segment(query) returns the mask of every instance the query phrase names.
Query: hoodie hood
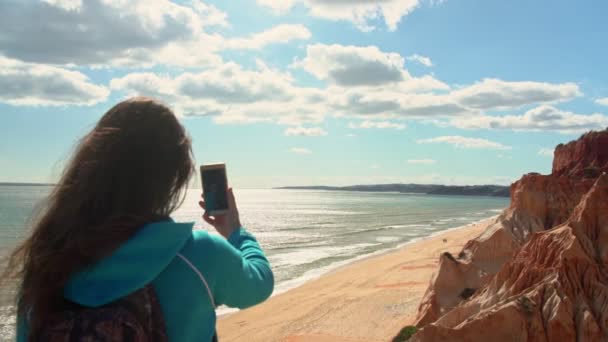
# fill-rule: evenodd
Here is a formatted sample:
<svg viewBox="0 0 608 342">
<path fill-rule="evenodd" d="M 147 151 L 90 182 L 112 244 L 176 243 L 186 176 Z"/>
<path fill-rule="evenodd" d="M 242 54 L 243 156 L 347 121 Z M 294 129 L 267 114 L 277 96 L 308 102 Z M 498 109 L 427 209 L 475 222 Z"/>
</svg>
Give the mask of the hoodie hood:
<svg viewBox="0 0 608 342">
<path fill-rule="evenodd" d="M 83 271 L 72 276 L 64 288 L 64 298 L 84 306 L 91 307 L 101 306 L 125 296 L 145 286 L 151 282 L 166 268 L 192 235 L 193 222 L 187 223 L 179 223 L 170 220 L 146 224 L 136 234 L 110 255 Z"/>
</svg>

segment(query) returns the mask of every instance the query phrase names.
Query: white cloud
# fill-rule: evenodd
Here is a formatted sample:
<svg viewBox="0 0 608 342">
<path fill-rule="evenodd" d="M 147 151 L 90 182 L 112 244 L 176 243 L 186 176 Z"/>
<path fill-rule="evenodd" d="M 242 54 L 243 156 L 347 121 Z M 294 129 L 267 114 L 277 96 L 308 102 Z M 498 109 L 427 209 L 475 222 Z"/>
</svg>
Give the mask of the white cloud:
<svg viewBox="0 0 608 342">
<path fill-rule="evenodd" d="M 290 151 L 296 154 L 312 154 L 312 151 L 306 148 L 296 147 L 292 148 L 291 147 Z"/>
<path fill-rule="evenodd" d="M 252 71 L 242 69 L 240 65 L 230 62 L 215 68 L 196 73 L 185 72 L 174 78 L 158 76 L 151 73 L 134 73 L 111 81 L 111 88 L 117 90 L 128 90 L 140 93 L 151 93 L 156 96 L 175 96 L 188 98 L 194 101 L 203 100 L 212 100 L 220 104 L 230 104 L 253 103 L 260 101 L 278 101 L 289 100 L 293 95 L 288 92 L 291 86 L 288 76 L 272 70 Z"/>
<path fill-rule="evenodd" d="M 406 161 L 409 164 L 435 164 L 436 162 L 436 160 L 430 159 L 411 159 Z"/>
<path fill-rule="evenodd" d="M 433 64 L 430 58 L 428 57 L 417 54 L 416 54 L 406 57 L 406 60 L 419 63 L 427 67 L 429 67 L 433 66 Z"/>
<path fill-rule="evenodd" d="M 0 102 L 12 105 L 39 106 L 80 105 L 92 105 L 105 100 L 109 96 L 109 91 L 106 87 L 92 83 L 87 76 L 79 72 L 53 66 L 22 62 L 0 56 Z"/>
<path fill-rule="evenodd" d="M 134 73 L 112 80 L 112 89 L 128 93 L 157 96 L 176 104 L 177 109 L 186 115 L 213 115 L 216 122 L 225 124 L 232 123 L 270 122 L 291 126 L 318 125 L 328 115 L 339 117 L 354 117 L 364 120 L 359 128 L 402 128 L 406 127 L 393 121 L 405 118 L 421 120 L 452 118 L 452 124 L 461 128 L 496 128 L 495 119 L 484 114 L 484 110 L 516 107 L 542 102 L 564 101 L 580 94 L 578 86 L 572 83 L 511 82 L 495 79 L 488 79 L 451 91 L 449 86 L 432 76 L 412 77 L 404 67 L 404 58 L 397 53 L 385 52 L 374 46 L 361 47 L 355 46 L 312 44 L 307 47 L 305 58 L 293 62 L 290 68 L 302 68 L 327 84 L 324 88 L 298 87 L 291 73 L 272 69 L 260 60 L 256 60 L 257 70 L 248 70 L 237 64 L 215 61 L 202 72 L 188 72 L 174 76 Z M 240 42 L 241 48 L 256 48 L 274 41 L 285 41 L 298 36 L 304 39 L 311 33 L 300 25 L 280 25 L 277 30 L 271 30 L 247 38 L 248 43 Z M 156 58 L 168 61 L 174 53 L 184 56 L 200 56 L 183 50 L 185 45 L 174 46 Z M 200 62 L 194 59 L 187 62 L 195 65 Z"/>
<path fill-rule="evenodd" d="M 247 38 L 237 38 L 226 40 L 224 47 L 231 49 L 260 49 L 270 44 L 279 43 L 287 43 L 293 40 L 306 40 L 310 39 L 311 35 L 310 31 L 302 25 L 295 25 L 283 24 L 271 28 L 262 32 L 253 34 Z"/>
<path fill-rule="evenodd" d="M 310 127 L 308 128 L 304 127 L 289 127 L 284 131 L 284 135 L 287 136 L 310 136 L 308 137 L 324 136 L 328 135 L 327 131 L 319 127 Z"/>
<path fill-rule="evenodd" d="M 182 74 L 175 79 L 177 86 L 177 91 L 181 94 L 193 99 L 212 99 L 220 103 L 252 103 L 267 100 L 273 101 L 280 100 L 288 100 L 292 96 L 288 91 L 290 87 L 290 82 L 287 76 L 274 71 L 252 71 L 244 70 L 238 65 L 232 62 L 225 64 L 220 67 L 197 73 L 186 73 Z"/>
<path fill-rule="evenodd" d="M 595 102 L 596 103 L 601 105 L 608 106 L 608 97 L 606 97 L 604 98 L 596 99 Z"/>
<path fill-rule="evenodd" d="M 213 5 L 206 4 L 199 0 L 191 0 L 193 9 L 201 16 L 201 22 L 203 26 L 210 26 L 229 27 L 230 25 L 227 19 L 228 15 Z"/>
<path fill-rule="evenodd" d="M 301 60 L 296 60 L 290 67 L 295 68 L 302 68 L 320 80 L 328 82 L 327 95 L 333 97 L 338 109 L 342 107 L 349 112 L 352 106 L 360 114 L 376 113 L 388 110 L 394 111 L 400 108 L 399 102 L 412 102 L 410 98 L 405 98 L 410 94 L 440 90 L 448 90 L 449 86 L 429 75 L 418 77 L 411 77 L 404 67 L 404 58 L 397 53 L 383 52 L 375 46 L 360 47 L 356 46 L 314 44 L 307 46 L 306 56 Z M 438 101 L 435 97 L 432 104 L 434 106 L 447 101 Z"/>
<path fill-rule="evenodd" d="M 228 63 L 200 72 L 186 72 L 174 77 L 157 75 L 150 73 L 133 73 L 111 80 L 111 89 L 131 95 L 144 95 L 158 97 L 174 105 L 178 113 L 189 116 L 198 116 L 211 115 L 217 123 L 228 124 L 260 122 L 273 122 L 281 124 L 299 126 L 305 123 L 313 123 L 317 124 L 323 120 L 326 108 L 321 100 L 322 89 L 294 87 L 292 77 L 288 74 L 268 68 L 263 62 L 259 61 L 257 70 L 247 70 L 234 63 Z"/>
<path fill-rule="evenodd" d="M 45 2 L 51 5 L 64 9 L 68 11 L 74 11 L 79 10 L 82 6 L 82 0 L 42 0 L 42 2 Z"/>
<path fill-rule="evenodd" d="M 405 124 L 396 123 L 388 121 L 374 121 L 366 120 L 357 124 L 353 123 L 349 123 L 349 127 L 353 129 L 368 129 L 372 128 L 383 129 L 388 129 L 386 128 L 401 130 L 406 128 Z"/>
<path fill-rule="evenodd" d="M 0 52 L 10 57 L 26 61 L 59 64 L 106 64 L 116 59 L 120 60 L 130 59 L 135 55 L 149 53 L 156 51 L 172 42 L 191 40 L 202 35 L 205 17 L 191 7 L 179 5 L 165 0 L 151 1 L 137 0 L 132 1 L 110 0 L 88 0 L 83 2 L 67 1 L 37 2 L 38 1 L 0 2 L 0 11 L 3 15 L 0 21 Z"/>
<path fill-rule="evenodd" d="M 542 156 L 553 157 L 554 153 L 554 150 L 550 148 L 540 148 L 537 154 Z"/>
<path fill-rule="evenodd" d="M 550 103 L 570 100 L 582 94 L 575 83 L 567 83 L 555 84 L 543 82 L 533 82 L 529 81 L 515 82 L 509 82 L 497 79 L 484 79 L 484 80 L 458 90 L 453 91 L 450 95 L 454 100 L 462 105 L 470 108 L 486 110 L 493 109 L 503 109 L 516 108 L 525 105 L 539 103 Z"/>
<path fill-rule="evenodd" d="M 374 117 L 382 117 L 384 113 L 387 117 L 401 109 L 401 105 L 397 99 L 388 99 L 376 98 L 365 96 L 360 93 L 341 93 L 329 98 L 335 111 L 344 113 L 344 115 L 356 115 Z"/>
<path fill-rule="evenodd" d="M 415 142 L 420 144 L 433 143 L 444 143 L 452 145 L 458 148 L 490 149 L 503 150 L 508 150 L 512 148 L 510 146 L 506 146 L 497 142 L 479 138 L 474 138 L 459 136 L 438 136 L 440 137 L 425 139 L 420 139 Z"/>
<path fill-rule="evenodd" d="M 325 51 L 320 54 L 328 53 L 335 62 L 355 60 L 355 68 L 350 64 L 344 69 L 353 72 L 359 70 L 356 65 L 366 64 L 368 60 L 377 59 L 378 68 L 384 67 L 389 73 L 392 64 L 398 75 L 403 77 L 401 81 L 377 86 L 360 86 L 343 88 L 334 84 L 324 88 L 309 88 L 296 86 L 293 77 L 288 73 L 272 69 L 260 60 L 256 60 L 257 70 L 248 70 L 233 62 L 218 64 L 200 72 L 188 72 L 173 76 L 148 73 L 131 73 L 111 81 L 111 89 L 128 94 L 155 96 L 175 104 L 177 111 L 185 115 L 213 115 L 216 122 L 225 124 L 232 123 L 273 122 L 286 125 L 299 126 L 306 124 L 319 124 L 327 115 L 342 116 L 357 116 L 363 119 L 381 122 L 400 117 L 448 116 L 467 111 L 458 105 L 450 102 L 445 96 L 418 93 L 435 89 L 448 89 L 447 85 L 429 76 L 412 79 L 400 65 L 404 60 L 397 54 L 384 54 L 375 47 L 363 48 L 337 46 L 338 55 Z M 371 123 L 363 123 L 361 128 L 405 128 L 404 124 Z M 377 83 L 362 79 L 359 83 Z M 370 58 L 356 56 L 370 54 Z M 316 46 L 322 50 L 327 46 Z M 347 49 L 345 55 L 339 53 Z"/>
<path fill-rule="evenodd" d="M 451 125 L 462 128 L 509 128 L 512 124 L 503 123 L 505 119 L 484 114 L 484 110 L 514 107 L 542 102 L 555 102 L 569 99 L 580 94 L 579 87 L 572 83 L 555 84 L 536 82 L 508 82 L 496 79 L 488 79 L 450 92 L 449 86 L 431 76 L 411 77 L 404 67 L 404 59 L 400 54 L 384 52 L 374 46 L 366 47 L 314 44 L 307 47 L 306 56 L 301 60 L 294 62 L 290 67 L 303 69 L 329 84 L 324 87 L 310 88 L 297 86 L 291 74 L 269 68 L 262 60 L 256 60 L 257 70 L 247 70 L 235 63 L 217 63 L 201 72 L 189 72 L 171 77 L 142 73 L 129 74 L 111 81 L 112 89 L 145 95 L 159 96 L 176 105 L 184 115 L 214 115 L 214 120 L 219 123 L 271 122 L 293 126 L 301 126 L 305 124 L 319 124 L 328 115 L 339 117 L 355 117 L 365 120 L 360 128 L 405 128 L 394 121 L 404 118 L 422 120 L 442 118 L 452 118 Z M 598 128 L 597 120 L 604 118 L 598 114 L 583 123 Z M 551 129 L 550 125 L 539 125 L 535 129 Z M 390 125 L 377 123 L 393 121 Z M 162 58 L 171 58 L 170 52 Z M 562 130 L 573 130 L 571 126 Z M 275 37 L 270 40 L 281 40 Z"/>
<path fill-rule="evenodd" d="M 301 61 L 295 62 L 293 66 L 302 68 L 322 80 L 326 80 L 331 83 L 343 86 L 372 86 L 403 81 L 405 75 L 403 68 L 404 60 L 398 53 L 384 53 L 374 46 L 363 47 L 353 46 L 315 44 L 308 45 L 306 57 Z"/>
<path fill-rule="evenodd" d="M 257 70 L 248 70 L 235 63 L 221 63 L 200 72 L 188 72 L 173 76 L 148 73 L 131 73 L 111 81 L 111 89 L 128 94 L 155 96 L 175 105 L 177 111 L 185 115 L 213 115 L 216 122 L 225 124 L 234 123 L 273 122 L 286 125 L 299 126 L 306 124 L 319 124 L 327 115 L 340 116 L 356 116 L 366 120 L 380 122 L 402 117 L 450 116 L 468 112 L 464 108 L 452 102 L 444 95 L 424 93 L 434 89 L 446 90 L 449 86 L 429 76 L 412 79 L 402 67 L 403 58 L 397 54 L 385 54 L 375 47 L 362 48 L 337 46 L 337 54 L 325 50 L 319 55 L 329 55 L 334 62 L 347 61 L 347 68 L 335 67 L 352 73 L 358 70 L 357 66 L 375 60 L 377 68 L 383 68 L 390 73 L 392 67 L 402 78 L 400 82 L 386 84 L 348 87 L 333 85 L 323 88 L 309 88 L 296 86 L 293 77 L 288 73 L 272 69 L 260 60 L 256 60 Z M 405 128 L 403 124 L 379 124 L 363 123 L 363 128 Z M 361 80 L 355 83 L 374 83 L 378 80 Z M 311 70 L 318 73 L 322 71 L 318 65 Z M 322 50 L 329 46 L 316 46 Z M 355 67 L 348 63 L 354 59 Z M 368 52 L 370 57 L 365 57 Z"/>
<path fill-rule="evenodd" d="M 485 115 L 458 118 L 454 118 L 452 122 L 457 128 L 474 129 L 507 129 L 519 131 L 555 131 L 567 134 L 584 132 L 590 130 L 600 130 L 608 127 L 608 116 L 598 113 L 586 115 L 563 111 L 548 105 L 542 105 L 527 111 L 522 115 L 489 116 Z"/>
<path fill-rule="evenodd" d="M 289 10 L 295 5 L 296 1 L 297 0 L 257 0 L 258 5 L 269 8 L 275 12 L 275 14 L 283 14 Z"/>
<path fill-rule="evenodd" d="M 115 91 L 119 91 L 123 90 L 127 92 L 131 95 L 140 95 L 163 98 L 167 99 L 175 94 L 175 90 L 174 81 L 167 77 L 160 76 L 154 73 L 148 72 L 143 73 L 132 73 L 120 78 L 115 78 L 111 80 L 110 85 L 111 89 Z"/>
<path fill-rule="evenodd" d="M 44 2 L 32 1 L 0 2 L 0 11 L 3 15 L 0 21 L 0 55 L 29 62 L 100 67 L 114 66 L 137 67 L 151 67 L 156 64 L 198 68 L 221 64 L 222 59 L 217 53 L 222 49 L 259 49 L 272 43 L 285 43 L 295 39 L 308 39 L 311 33 L 301 25 L 279 25 L 246 38 L 234 38 L 228 39 L 217 33 L 208 33 L 209 29 L 229 27 L 226 13 L 213 6 L 198 0 L 193 0 L 183 5 L 166 0 L 147 1 L 143 0 L 89 0 L 85 1 L 63 0 L 48 0 Z"/>
<path fill-rule="evenodd" d="M 406 16 L 418 7 L 420 1 L 416 0 L 307 0 L 256 0 L 259 5 L 270 8 L 277 14 L 284 13 L 291 8 L 297 3 L 300 3 L 309 9 L 309 11 L 312 16 L 335 21 L 349 21 L 355 24 L 357 28 L 363 31 L 370 31 L 376 28 L 371 22 L 382 19 L 390 31 L 396 30 L 398 23 Z"/>
<path fill-rule="evenodd" d="M 426 119 L 430 117 L 446 117 L 470 113 L 467 109 L 451 101 L 447 96 L 428 93 L 421 94 L 383 88 L 345 89 L 329 87 L 326 92 L 327 100 L 335 116 L 355 116 L 370 120 L 386 120 L 403 118 Z"/>
<path fill-rule="evenodd" d="M 317 45 L 309 49 L 305 59 L 294 64 L 304 68 L 323 80 L 328 80 L 331 85 L 327 89 L 328 100 L 334 112 L 341 116 L 354 115 L 368 118 L 387 119 L 401 117 L 424 119 L 431 117 L 451 117 L 457 116 L 480 117 L 485 110 L 512 108 L 538 103 L 566 101 L 581 94 L 577 86 L 573 83 L 556 84 L 537 82 L 511 82 L 495 79 L 489 79 L 445 93 L 449 86 L 429 75 L 414 79 L 401 67 L 402 57 L 398 55 L 391 58 L 376 48 L 369 48 Z M 384 70 L 384 74 L 394 76 L 381 78 L 382 72 L 370 72 L 370 77 L 356 68 L 369 62 L 376 68 Z M 346 80 L 338 78 L 334 75 L 349 75 Z M 396 80 L 399 73 L 402 81 Z"/>
</svg>

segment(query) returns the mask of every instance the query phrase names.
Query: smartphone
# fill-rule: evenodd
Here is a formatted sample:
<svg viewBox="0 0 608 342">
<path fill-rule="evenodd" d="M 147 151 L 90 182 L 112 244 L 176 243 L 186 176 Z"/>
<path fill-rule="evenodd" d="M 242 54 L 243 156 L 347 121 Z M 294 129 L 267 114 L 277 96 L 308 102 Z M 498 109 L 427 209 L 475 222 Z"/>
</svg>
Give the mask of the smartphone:
<svg viewBox="0 0 608 342">
<path fill-rule="evenodd" d="M 212 216 L 222 215 L 228 213 L 228 195 L 227 193 L 228 187 L 226 171 L 226 165 L 223 163 L 218 163 L 216 164 L 208 164 L 200 166 L 201 180 L 203 191 L 203 196 L 205 203 L 206 211 Z"/>
</svg>

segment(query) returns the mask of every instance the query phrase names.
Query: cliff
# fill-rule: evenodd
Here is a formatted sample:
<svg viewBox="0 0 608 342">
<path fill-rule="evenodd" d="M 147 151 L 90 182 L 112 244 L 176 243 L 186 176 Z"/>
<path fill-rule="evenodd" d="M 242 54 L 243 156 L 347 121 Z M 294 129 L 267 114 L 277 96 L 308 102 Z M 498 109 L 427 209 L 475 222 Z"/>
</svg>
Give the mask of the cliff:
<svg viewBox="0 0 608 342">
<path fill-rule="evenodd" d="M 568 336 L 589 336 L 593 341 L 608 338 L 603 311 L 608 310 L 608 301 L 603 299 L 605 267 L 608 260 L 608 247 L 601 247 L 608 242 L 601 234 L 605 229 L 608 233 L 608 176 L 602 174 L 608 166 L 608 131 L 586 133 L 578 140 L 556 147 L 552 175 L 527 174 L 511 186 L 511 204 L 481 236 L 468 242 L 457 256 L 445 254 L 440 257 L 439 267 L 421 302 L 416 325 L 421 330 L 415 336 L 415 341 L 485 341 L 489 339 L 500 341 L 552 341 L 558 331 L 569 341 Z"/>
<path fill-rule="evenodd" d="M 580 138 L 565 145 L 561 144 L 556 147 L 554 154 L 553 167 L 552 174 L 558 176 L 566 175 L 565 176 L 581 178 L 596 178 L 603 172 L 608 172 L 608 137 L 607 130 L 600 132 L 591 132 L 587 133 Z"/>
<path fill-rule="evenodd" d="M 553 229 L 535 234 L 525 243 L 480 292 L 448 312 L 433 323 L 425 326 L 414 336 L 413 341 L 608 341 L 608 335 L 608 231 L 608 174 L 598 178 L 594 185 L 582 199 L 567 222 Z"/>
</svg>

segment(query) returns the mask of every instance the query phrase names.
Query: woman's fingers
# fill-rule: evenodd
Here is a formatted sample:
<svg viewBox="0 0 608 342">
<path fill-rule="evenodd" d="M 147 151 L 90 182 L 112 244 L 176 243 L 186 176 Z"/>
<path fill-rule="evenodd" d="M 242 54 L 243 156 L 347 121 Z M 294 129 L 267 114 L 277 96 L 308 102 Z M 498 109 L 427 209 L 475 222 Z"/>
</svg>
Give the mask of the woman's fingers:
<svg viewBox="0 0 608 342">
<path fill-rule="evenodd" d="M 216 219 L 211 217 L 208 213 L 206 213 L 203 215 L 203 219 L 209 224 L 215 227 L 216 223 Z"/>
<path fill-rule="evenodd" d="M 231 225 L 232 221 L 237 222 L 233 224 L 236 226 L 240 226 L 240 223 L 238 223 L 238 210 L 237 210 L 235 197 L 232 188 L 227 188 L 227 194 L 229 213 L 226 215 L 211 216 L 206 210 L 206 204 L 204 199 L 198 202 L 200 207 L 205 211 L 204 215 L 202 216 L 205 222 L 216 228 L 223 236 L 228 236 L 230 232 L 224 232 L 226 226 Z"/>
<path fill-rule="evenodd" d="M 233 192 L 233 188 L 229 187 L 227 193 L 228 191 L 228 201 L 229 209 L 237 210 L 236 202 L 235 197 Z"/>
</svg>

